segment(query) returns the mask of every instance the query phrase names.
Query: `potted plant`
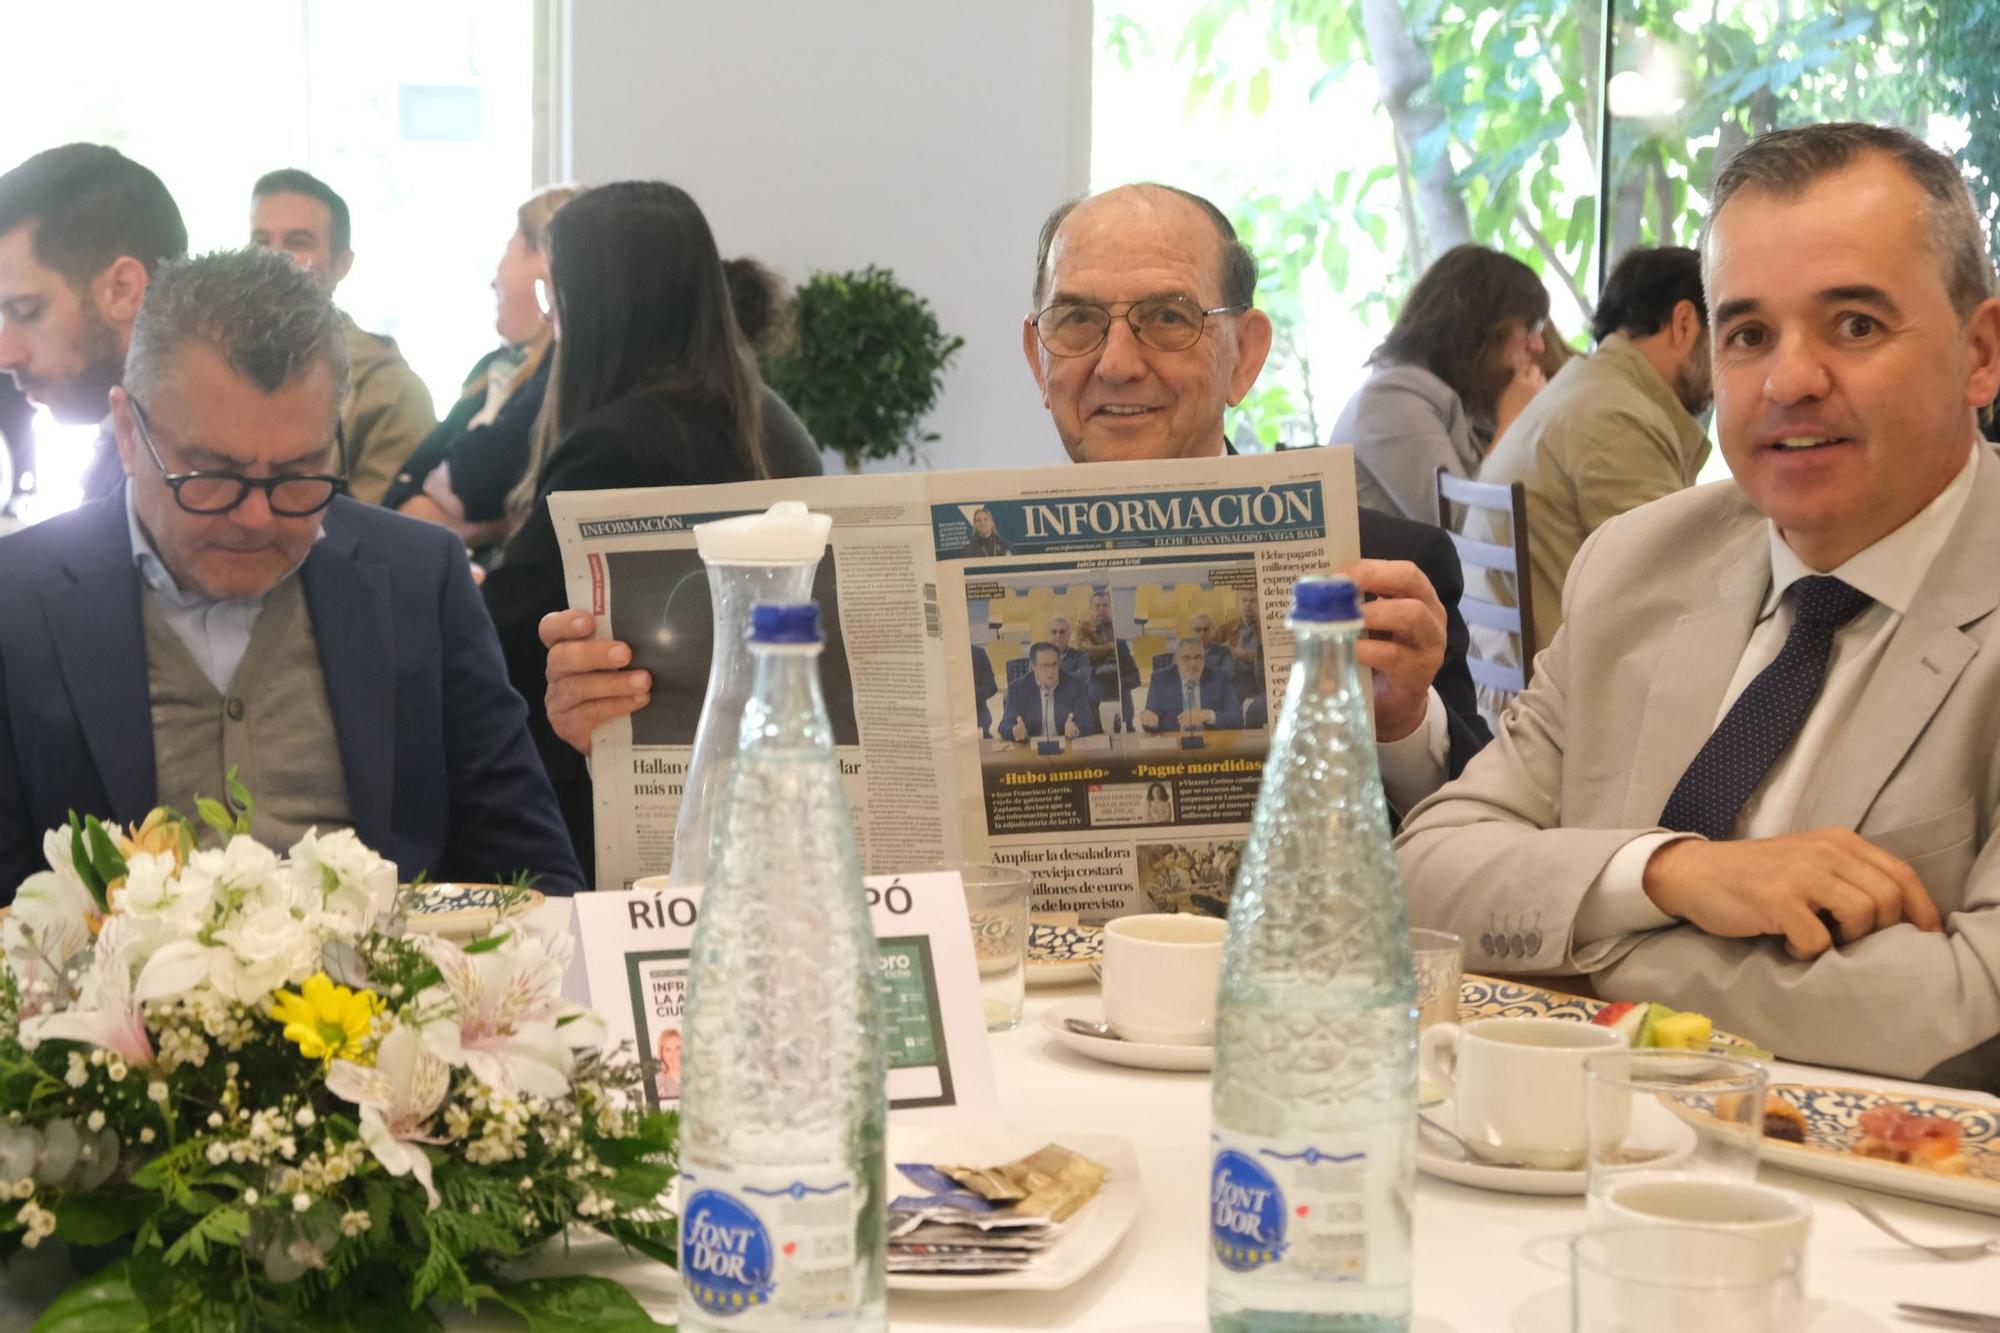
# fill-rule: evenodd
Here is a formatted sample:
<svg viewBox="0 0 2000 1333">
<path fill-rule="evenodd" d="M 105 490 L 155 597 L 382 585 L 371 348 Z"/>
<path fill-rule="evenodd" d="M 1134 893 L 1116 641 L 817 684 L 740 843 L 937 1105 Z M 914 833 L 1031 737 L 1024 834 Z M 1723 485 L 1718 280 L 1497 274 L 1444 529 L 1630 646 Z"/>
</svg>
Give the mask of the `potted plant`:
<svg viewBox="0 0 2000 1333">
<path fill-rule="evenodd" d="M 768 383 L 800 416 L 823 450 L 839 452 L 851 473 L 859 471 L 863 460 L 906 456 L 914 463 L 922 446 L 939 438 L 921 429 L 922 420 L 936 403 L 944 373 L 964 339 L 943 333 L 927 301 L 896 281 L 892 271 L 871 265 L 860 272 L 818 273 L 798 289 L 794 301 L 796 340 L 789 351 L 771 358 L 764 367 Z"/>
</svg>

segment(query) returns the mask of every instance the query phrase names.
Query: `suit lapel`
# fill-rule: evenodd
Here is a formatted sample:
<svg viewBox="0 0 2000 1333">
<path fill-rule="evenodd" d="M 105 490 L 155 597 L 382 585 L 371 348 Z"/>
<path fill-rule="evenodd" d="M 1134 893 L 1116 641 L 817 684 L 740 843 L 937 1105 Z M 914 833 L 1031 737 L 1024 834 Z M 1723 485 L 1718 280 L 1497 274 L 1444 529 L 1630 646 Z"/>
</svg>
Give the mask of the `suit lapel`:
<svg viewBox="0 0 2000 1333">
<path fill-rule="evenodd" d="M 1693 589 L 1715 588 L 1714 599 L 1679 619 L 1658 657 L 1635 744 L 1635 758 L 1623 818 L 1628 827 L 1654 826 L 1680 777 L 1708 737 L 1771 582 L 1767 531 L 1761 519 L 1719 532 L 1716 556 L 1680 574 L 1649 570 L 1640 577 L 1674 577 Z"/>
<path fill-rule="evenodd" d="M 394 796 L 394 658 L 390 572 L 384 564 L 367 558 L 352 530 L 341 519 L 345 501 L 336 501 L 325 522 L 325 536 L 317 542 L 300 570 L 337 738 L 354 827 L 377 839 L 389 828 Z"/>
<path fill-rule="evenodd" d="M 1832 762 L 1822 768 L 1804 803 L 1804 827 L 1859 827 L 1872 805 L 1977 652 L 1980 644 L 1963 630 L 2000 606 L 2000 585 L 1992 572 L 2000 566 L 2000 532 L 1991 519 L 2000 509 L 2000 471 L 1991 457 L 1978 460 L 1973 490 L 1950 536 L 1934 561 L 1907 615 L 1892 635 L 1870 681 L 1841 734 Z"/>
<path fill-rule="evenodd" d="M 111 809 L 79 812 L 136 821 L 154 804 L 156 772 L 146 654 L 140 608 L 140 581 L 133 557 L 121 488 L 96 508 L 84 538 L 60 558 L 67 581 L 52 583 L 41 591 L 41 606 L 72 706 Z"/>
</svg>

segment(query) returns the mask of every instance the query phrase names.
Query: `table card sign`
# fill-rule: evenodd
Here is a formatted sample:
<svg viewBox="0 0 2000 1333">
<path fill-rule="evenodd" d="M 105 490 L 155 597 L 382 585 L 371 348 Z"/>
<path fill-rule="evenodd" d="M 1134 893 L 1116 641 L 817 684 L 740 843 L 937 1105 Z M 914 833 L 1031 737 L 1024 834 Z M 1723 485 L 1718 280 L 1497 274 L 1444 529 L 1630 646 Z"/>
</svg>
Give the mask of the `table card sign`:
<svg viewBox="0 0 2000 1333">
<path fill-rule="evenodd" d="M 984 1023 L 984 1010 L 962 888 L 955 872 L 866 878 L 880 961 L 889 1057 L 888 1092 L 892 1122 L 902 1124 L 996 1122 L 998 1108 Z M 579 894 L 573 899 L 591 1004 L 606 1018 L 613 1043 L 626 1040 L 659 1069 L 645 1087 L 649 1101 L 671 1107 L 679 1100 L 687 960 L 699 911 L 700 889 L 658 887 L 644 879 L 631 890 Z"/>
</svg>

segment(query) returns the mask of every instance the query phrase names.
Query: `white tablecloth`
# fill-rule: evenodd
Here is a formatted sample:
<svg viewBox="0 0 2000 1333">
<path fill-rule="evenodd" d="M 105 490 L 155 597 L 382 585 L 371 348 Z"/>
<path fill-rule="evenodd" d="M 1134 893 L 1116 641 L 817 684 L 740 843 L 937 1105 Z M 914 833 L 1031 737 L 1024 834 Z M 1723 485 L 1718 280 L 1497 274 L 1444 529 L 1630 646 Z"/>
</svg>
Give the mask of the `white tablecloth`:
<svg viewBox="0 0 2000 1333">
<path fill-rule="evenodd" d="M 1038 1015 L 1054 1001 L 1090 991 L 1030 992 L 1026 1022 L 1017 1030 L 990 1038 L 1005 1124 L 1038 1130 L 1114 1134 L 1132 1141 L 1140 1163 L 1145 1204 L 1124 1243 L 1094 1272 L 1061 1291 L 972 1293 L 950 1296 L 891 1293 L 891 1321 L 899 1333 L 971 1329 L 1088 1330 L 1092 1333 L 1198 1333 L 1205 1328 L 1205 1194 L 1210 1083 L 1206 1074 L 1149 1072 L 1102 1064 L 1060 1046 L 1041 1029 Z M 1424 1333 L 1485 1333 L 1510 1329 L 1512 1312 L 1525 1300 L 1565 1280 L 1527 1253 L 1536 1242 L 1582 1229 L 1582 1199 L 1499 1195 L 1418 1175 L 1416 1228 L 1416 1329 Z M 1873 1317 L 1882 1329 L 1916 1328 L 1893 1313 L 1897 1300 L 2000 1312 L 2000 1257 L 1956 1264 L 1937 1261 L 1888 1241 L 1840 1201 L 1857 1190 L 1767 1167 L 1764 1179 L 1806 1195 L 1816 1203 L 1807 1274 L 1812 1293 Z M 590 1240 L 536 1266 L 547 1272 L 596 1272 L 621 1281 L 662 1321 L 673 1318 L 677 1277 L 663 1265 L 627 1257 L 607 1242 Z M 2000 1235 L 2000 1218 L 1871 1194 L 1866 1197 L 1921 1238 L 1954 1239 Z M 1783 1064 L 1773 1070 L 1778 1080 L 1897 1087 L 1916 1086 Z M 452 1319 L 454 1326 L 519 1328 L 513 1319 Z M 23 1317 L 0 1298 L 0 1330 L 27 1326 Z M 1978 1094 L 1953 1092 L 1961 1100 L 1996 1101 Z"/>
<path fill-rule="evenodd" d="M 950 1296 L 891 1293 L 891 1321 L 897 1331 L 988 1329 L 1089 1330 L 1093 1333 L 1195 1333 L 1206 1328 L 1205 1196 L 1209 1091 L 1207 1074 L 1159 1073 L 1103 1065 L 1054 1042 L 1037 1022 L 1043 1008 L 1089 990 L 1031 991 L 1024 1025 L 990 1040 L 1006 1124 L 1028 1128 L 1121 1135 L 1135 1144 L 1147 1203 L 1122 1245 L 1096 1271 L 1062 1291 L 972 1293 Z M 1475 1190 L 1418 1175 L 1416 1228 L 1416 1328 L 1424 1333 L 1483 1333 L 1511 1328 L 1511 1314 L 1523 1301 L 1566 1280 L 1526 1253 L 1537 1240 L 1582 1230 L 1581 1198 L 1536 1198 Z M 1767 1167 L 1764 1180 L 1809 1196 L 1816 1205 L 1807 1271 L 1810 1293 L 1872 1316 L 1881 1328 L 1916 1328 L 1894 1314 L 1897 1300 L 2000 1312 L 2000 1257 L 1952 1265 L 1890 1242 L 1840 1201 L 1858 1190 Z M 2000 1235 L 2000 1218 L 1866 1193 L 1868 1199 L 1923 1239 Z M 594 1253 L 594 1269 L 629 1283 L 660 1319 L 671 1318 L 672 1273 Z M 1897 1087 L 1917 1086 L 1779 1063 L 1773 1080 Z M 1976 1093 L 1952 1092 L 1960 1100 L 1995 1102 Z"/>
</svg>

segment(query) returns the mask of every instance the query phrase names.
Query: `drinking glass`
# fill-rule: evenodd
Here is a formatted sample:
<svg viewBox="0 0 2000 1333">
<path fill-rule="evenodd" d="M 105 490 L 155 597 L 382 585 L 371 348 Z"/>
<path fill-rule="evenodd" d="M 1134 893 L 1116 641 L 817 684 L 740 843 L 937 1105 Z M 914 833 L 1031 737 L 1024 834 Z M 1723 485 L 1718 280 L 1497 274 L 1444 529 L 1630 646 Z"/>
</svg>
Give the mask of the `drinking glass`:
<svg viewBox="0 0 2000 1333">
<path fill-rule="evenodd" d="M 1639 1049 L 1600 1052 L 1585 1060 L 1588 1190 L 1593 1218 L 1604 1193 L 1615 1183 L 1635 1179 L 1642 1173 L 1651 1178 L 1755 1180 L 1761 1138 L 1767 1071 L 1763 1065 L 1746 1059 L 1692 1050 Z"/>
<path fill-rule="evenodd" d="M 1457 1022 L 1459 1015 L 1462 974 L 1462 940 L 1457 934 L 1427 929 L 1413 929 L 1411 933 L 1413 962 L 1418 995 L 1418 1027 L 1421 1032 L 1440 1022 Z"/>
<path fill-rule="evenodd" d="M 1413 962 L 1418 996 L 1418 1029 L 1420 1033 L 1441 1022 L 1456 1022 L 1459 1016 L 1462 975 L 1462 940 L 1457 934 L 1427 929 L 1412 929 L 1411 934 Z M 1419 1106 L 1430 1106 L 1440 1101 L 1443 1095 L 1432 1082 L 1419 1078 Z"/>
<path fill-rule="evenodd" d="M 1797 1256 L 1789 1248 L 1764 1238 L 1696 1227 L 1621 1227 L 1586 1232 L 1571 1240 L 1572 1333 L 1796 1333 L 1803 1322 L 1804 1304 Z"/>
<path fill-rule="evenodd" d="M 1025 955 L 1032 876 L 1021 868 L 992 864 L 967 864 L 953 867 L 962 878 L 988 1031 L 1003 1031 L 1016 1027 L 1022 1019 L 1025 987 Z"/>
</svg>

